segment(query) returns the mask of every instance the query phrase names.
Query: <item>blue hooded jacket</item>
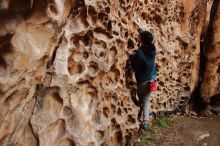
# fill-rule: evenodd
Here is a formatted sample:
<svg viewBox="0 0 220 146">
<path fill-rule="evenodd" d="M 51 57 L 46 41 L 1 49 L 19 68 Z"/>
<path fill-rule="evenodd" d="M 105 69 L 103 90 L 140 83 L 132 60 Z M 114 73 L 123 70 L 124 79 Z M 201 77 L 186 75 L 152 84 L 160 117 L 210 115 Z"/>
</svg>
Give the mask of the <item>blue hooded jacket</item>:
<svg viewBox="0 0 220 146">
<path fill-rule="evenodd" d="M 138 83 L 145 82 L 152 79 L 156 79 L 157 74 L 155 62 L 156 53 L 156 49 L 154 45 L 151 43 L 147 44 L 145 44 L 139 48 L 139 49 L 135 54 L 132 59 L 132 66 L 135 72 L 135 76 Z"/>
</svg>

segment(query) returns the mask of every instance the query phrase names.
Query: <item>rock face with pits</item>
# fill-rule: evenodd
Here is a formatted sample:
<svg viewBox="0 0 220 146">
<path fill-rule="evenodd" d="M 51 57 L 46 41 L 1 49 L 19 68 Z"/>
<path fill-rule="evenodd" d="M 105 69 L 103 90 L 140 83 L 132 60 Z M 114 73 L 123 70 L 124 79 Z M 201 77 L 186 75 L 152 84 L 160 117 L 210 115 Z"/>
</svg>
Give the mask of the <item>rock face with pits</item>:
<svg viewBox="0 0 220 146">
<path fill-rule="evenodd" d="M 48 1 L 40 0 L 2 0 L 0 4 L 0 90 L 0 145 L 5 146 L 9 145 L 26 146 L 65 146 L 80 145 L 84 146 L 103 145 L 124 145 L 130 143 L 133 133 L 137 131 L 139 127 L 137 117 L 139 109 L 132 100 L 135 93 L 135 82 L 130 65 L 129 59 L 140 46 L 139 37 L 137 31 L 139 27 L 153 32 L 157 49 L 157 63 L 159 88 L 157 93 L 152 96 L 152 111 L 156 113 L 162 111 L 181 111 L 185 109 L 189 98 L 197 83 L 200 57 L 200 38 L 202 33 L 208 25 L 212 0 L 176 0 L 172 1 L 156 0 L 122 0 L 118 1 L 102 0 L 52 0 Z"/>
</svg>

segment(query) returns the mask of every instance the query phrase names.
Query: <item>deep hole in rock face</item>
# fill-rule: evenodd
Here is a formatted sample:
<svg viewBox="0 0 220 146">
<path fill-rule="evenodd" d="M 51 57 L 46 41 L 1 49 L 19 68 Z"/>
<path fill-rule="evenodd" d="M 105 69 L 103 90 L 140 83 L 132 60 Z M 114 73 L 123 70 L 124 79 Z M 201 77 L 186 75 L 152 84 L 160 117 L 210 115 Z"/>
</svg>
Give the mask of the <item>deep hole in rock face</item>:
<svg viewBox="0 0 220 146">
<path fill-rule="evenodd" d="M 108 31 L 111 31 L 112 27 L 112 22 L 110 21 L 108 21 L 107 28 Z"/>
<path fill-rule="evenodd" d="M 147 13 L 143 12 L 142 11 L 141 16 L 144 20 L 146 20 L 148 16 Z"/>
<path fill-rule="evenodd" d="M 85 4 L 84 0 L 75 0 L 77 1 L 73 1 L 73 10 L 76 10 L 84 6 L 85 6 Z"/>
<path fill-rule="evenodd" d="M 111 118 L 111 123 L 114 125 L 118 124 L 117 123 L 116 119 L 114 117 L 112 120 Z"/>
<path fill-rule="evenodd" d="M 108 7 L 106 7 L 105 10 L 106 13 L 110 13 L 110 8 Z"/>
<path fill-rule="evenodd" d="M 220 94 L 218 94 L 212 97 L 211 98 L 210 105 L 215 105 L 219 106 L 220 104 Z"/>
<path fill-rule="evenodd" d="M 108 107 L 104 107 L 103 110 L 103 114 L 106 115 L 104 116 L 108 118 L 110 113 L 110 111 Z"/>
<path fill-rule="evenodd" d="M 220 75 L 220 65 L 218 65 L 217 73 L 219 73 Z"/>
<path fill-rule="evenodd" d="M 86 59 L 89 57 L 89 53 L 85 51 L 84 53 L 83 51 L 83 58 Z"/>
<path fill-rule="evenodd" d="M 81 62 L 76 62 L 71 58 L 69 58 L 68 61 L 68 70 L 71 75 L 78 74 L 82 73 L 85 69 L 84 64 Z"/>
<path fill-rule="evenodd" d="M 90 44 L 90 37 L 89 39 L 88 35 L 86 35 L 82 37 L 82 41 L 86 47 L 87 46 Z"/>
<path fill-rule="evenodd" d="M 134 43 L 130 38 L 128 41 L 127 48 L 132 49 L 134 48 Z"/>
<path fill-rule="evenodd" d="M 160 15 L 159 16 L 158 14 L 153 17 L 153 18 L 157 24 L 161 24 L 163 20 Z"/>
<path fill-rule="evenodd" d="M 29 13 L 30 15 L 31 5 L 32 7 L 31 3 L 32 5 L 32 0 L 10 0 L 9 2 L 8 11 L 6 13 L 3 11 L 4 12 L 0 11 L 0 18 L 2 14 L 3 15 L 6 15 L 3 17 L 8 18 L 16 18 L 13 16 L 24 16 L 24 17 L 28 15 Z M 44 2 L 44 6 L 46 6 L 43 8 L 46 8 L 47 4 L 47 2 Z"/>
<path fill-rule="evenodd" d="M 159 80 L 158 84 L 163 87 L 165 86 L 164 82 L 160 81 Z"/>
<path fill-rule="evenodd" d="M 98 13 L 98 19 L 100 19 L 102 21 L 107 18 L 108 18 L 108 14 L 104 13 L 105 12 L 102 12 Z"/>
<path fill-rule="evenodd" d="M 121 17 L 121 13 L 122 12 L 118 11 L 118 16 Z"/>
<path fill-rule="evenodd" d="M 76 22 L 80 23 L 78 24 L 82 26 L 81 27 L 83 26 L 84 30 L 86 28 L 88 28 L 89 24 L 87 20 L 87 8 L 86 10 L 85 8 L 81 10 L 81 12 L 77 17 Z"/>
<path fill-rule="evenodd" d="M 184 89 L 184 90 L 189 91 L 190 91 L 191 88 L 189 86 L 185 86 Z"/>
<path fill-rule="evenodd" d="M 107 49 L 107 43 L 104 41 L 102 41 L 94 39 L 91 49 L 92 50 L 94 54 L 97 58 L 104 57 Z"/>
<path fill-rule="evenodd" d="M 118 108 L 118 109 L 117 113 L 120 117 L 122 113 L 121 108 Z"/>
<path fill-rule="evenodd" d="M 126 31 L 124 35 L 125 38 L 129 37 L 128 36 L 128 31 Z"/>
<path fill-rule="evenodd" d="M 87 46 L 91 44 L 92 42 L 93 37 L 93 33 L 90 29 L 89 32 L 88 30 L 84 36 L 75 36 L 77 37 L 73 38 L 73 42 L 74 44 L 78 42 L 77 41 L 81 40 L 84 45 Z"/>
<path fill-rule="evenodd" d="M 126 144 L 124 145 L 129 146 L 132 144 L 130 143 L 131 141 L 132 136 L 130 132 L 127 131 L 128 134 L 125 136 L 126 140 Z"/>
<path fill-rule="evenodd" d="M 123 108 L 123 110 L 126 112 L 124 113 L 128 113 L 128 112 L 127 108 Z"/>
<path fill-rule="evenodd" d="M 55 4 L 54 3 L 50 3 L 49 6 L 49 8 L 50 12 L 54 13 L 56 16 L 58 13 L 57 8 Z"/>
<path fill-rule="evenodd" d="M 97 18 L 97 14 L 95 8 L 91 6 L 89 6 L 88 9 L 88 16 L 87 20 L 93 22 L 91 23 L 95 23 Z"/>
<path fill-rule="evenodd" d="M 113 95 L 112 98 L 114 103 L 118 102 L 117 101 L 117 97 Z"/>
<path fill-rule="evenodd" d="M 191 109 L 198 113 L 200 113 L 206 106 L 206 105 L 203 100 L 202 98 L 199 90 L 201 89 L 199 88 L 201 85 L 195 89 L 192 93 L 189 101 L 190 107 Z"/>
<path fill-rule="evenodd" d="M 122 137 L 122 131 L 121 130 L 117 132 L 114 134 L 113 140 L 113 144 L 114 143 L 116 144 L 121 143 Z"/>
<path fill-rule="evenodd" d="M 96 62 L 92 61 L 89 63 L 88 69 L 88 73 L 90 76 L 94 76 L 98 71 L 99 70 L 98 65 Z"/>
<path fill-rule="evenodd" d="M 102 57 L 103 57 L 105 53 L 104 52 L 100 52 L 99 56 Z"/>
<path fill-rule="evenodd" d="M 97 33 L 98 33 L 102 34 L 108 38 L 108 39 L 112 39 L 113 38 L 110 33 L 109 33 L 104 29 L 100 27 L 98 27 L 93 30 Z"/>
<path fill-rule="evenodd" d="M 116 106 L 113 104 L 111 104 L 111 109 L 114 115 L 116 112 Z"/>
<path fill-rule="evenodd" d="M 6 69 L 7 67 L 7 62 L 4 58 L 4 55 L 8 54 L 13 52 L 13 47 L 11 43 L 12 42 L 10 42 L 13 36 L 13 34 L 7 34 L 3 36 L 0 36 L 0 67 L 2 67 Z"/>
<path fill-rule="evenodd" d="M 177 39 L 180 43 L 180 45 L 181 45 L 183 49 L 187 49 L 188 45 L 188 43 L 183 40 L 179 37 L 177 37 Z"/>
<path fill-rule="evenodd" d="M 113 34 L 117 36 L 119 35 L 119 33 L 115 31 L 113 31 Z"/>
</svg>

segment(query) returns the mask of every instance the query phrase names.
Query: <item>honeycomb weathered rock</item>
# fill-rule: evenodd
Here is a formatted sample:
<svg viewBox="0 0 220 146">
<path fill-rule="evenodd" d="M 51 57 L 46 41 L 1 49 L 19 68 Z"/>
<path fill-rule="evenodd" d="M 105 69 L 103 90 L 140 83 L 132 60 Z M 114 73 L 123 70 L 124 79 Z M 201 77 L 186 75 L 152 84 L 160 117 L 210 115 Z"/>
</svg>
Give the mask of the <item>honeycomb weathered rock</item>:
<svg viewBox="0 0 220 146">
<path fill-rule="evenodd" d="M 0 145 L 28 145 L 57 146 L 80 145 L 84 146 L 103 145 L 123 145 L 129 142 L 132 135 L 139 127 L 137 116 L 139 109 L 134 103 L 131 98 L 134 93 L 134 76 L 130 73 L 129 58 L 140 45 L 139 38 L 137 31 L 138 26 L 153 32 L 157 49 L 157 63 L 159 88 L 157 94 L 152 96 L 152 108 L 153 112 L 178 110 L 186 105 L 198 79 L 199 58 L 200 50 L 200 38 L 201 34 L 208 24 L 212 0 L 176 0 L 172 1 L 154 0 L 122 0 L 118 1 L 102 0 L 52 0 L 48 1 L 40 0 L 2 0 L 0 4 L 0 78 Z"/>
</svg>

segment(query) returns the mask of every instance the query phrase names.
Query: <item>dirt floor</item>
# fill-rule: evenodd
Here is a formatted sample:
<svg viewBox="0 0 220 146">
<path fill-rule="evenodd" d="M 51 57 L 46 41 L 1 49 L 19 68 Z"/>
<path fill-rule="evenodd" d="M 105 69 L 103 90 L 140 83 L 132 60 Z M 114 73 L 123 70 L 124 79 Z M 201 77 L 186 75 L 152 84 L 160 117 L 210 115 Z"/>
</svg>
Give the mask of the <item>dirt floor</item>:
<svg viewBox="0 0 220 146">
<path fill-rule="evenodd" d="M 179 117 L 169 118 L 167 123 L 158 119 L 147 131 L 141 130 L 139 134 L 137 139 L 138 142 L 135 143 L 135 146 L 220 146 L 220 116 L 215 116 L 211 117 Z"/>
</svg>

